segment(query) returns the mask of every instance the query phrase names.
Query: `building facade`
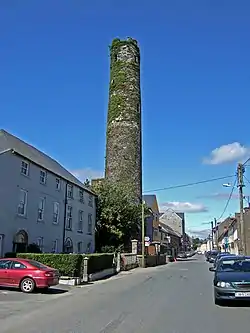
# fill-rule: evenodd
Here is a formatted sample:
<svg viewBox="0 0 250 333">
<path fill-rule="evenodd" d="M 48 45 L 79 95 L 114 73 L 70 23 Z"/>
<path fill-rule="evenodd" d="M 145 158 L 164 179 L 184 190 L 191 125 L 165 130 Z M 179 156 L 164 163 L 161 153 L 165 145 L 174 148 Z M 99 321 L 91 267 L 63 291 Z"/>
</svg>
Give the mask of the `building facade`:
<svg viewBox="0 0 250 333">
<path fill-rule="evenodd" d="M 0 137 L 0 257 L 7 252 L 25 252 L 30 244 L 36 244 L 42 252 L 90 253 L 95 251 L 95 223 L 96 217 L 95 194 L 87 188 L 77 179 L 57 162 L 45 154 L 5 131 L 1 130 Z"/>
<path fill-rule="evenodd" d="M 170 209 L 169 209 L 165 211 L 167 212 L 162 213 L 160 217 L 160 222 L 161 222 L 167 225 L 176 232 L 182 236 L 183 236 L 183 221 L 182 219 L 177 213 Z"/>
<path fill-rule="evenodd" d="M 146 228 L 147 234 L 146 236 L 150 237 L 150 242 L 160 242 L 161 240 L 161 233 L 160 229 L 159 220 L 160 214 L 156 195 L 143 195 L 143 200 L 146 204 L 149 209 L 150 209 L 151 213 L 146 219 Z"/>
<path fill-rule="evenodd" d="M 142 150 L 141 127 L 141 100 L 140 77 L 140 51 L 136 40 L 129 38 L 126 40 L 114 39 L 110 48 L 110 74 L 109 97 L 106 140 L 106 148 L 105 177 L 111 181 L 126 185 L 131 191 L 131 195 L 135 201 L 141 201 L 142 193 Z"/>
</svg>

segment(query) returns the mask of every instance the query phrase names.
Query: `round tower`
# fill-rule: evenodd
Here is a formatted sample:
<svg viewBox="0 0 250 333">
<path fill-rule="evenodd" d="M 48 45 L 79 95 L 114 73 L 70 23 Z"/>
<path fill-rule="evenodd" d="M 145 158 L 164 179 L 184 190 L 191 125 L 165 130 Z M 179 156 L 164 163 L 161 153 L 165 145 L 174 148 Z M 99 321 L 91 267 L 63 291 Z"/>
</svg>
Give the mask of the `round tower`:
<svg viewBox="0 0 250 333">
<path fill-rule="evenodd" d="M 141 200 L 142 192 L 142 162 L 141 117 L 141 101 L 140 78 L 140 51 L 136 40 L 129 38 L 126 40 L 114 39 L 110 48 L 110 73 L 109 96 L 106 143 L 106 156 L 105 177 L 111 181 L 126 185 L 131 189 L 132 195 L 137 200 Z"/>
</svg>

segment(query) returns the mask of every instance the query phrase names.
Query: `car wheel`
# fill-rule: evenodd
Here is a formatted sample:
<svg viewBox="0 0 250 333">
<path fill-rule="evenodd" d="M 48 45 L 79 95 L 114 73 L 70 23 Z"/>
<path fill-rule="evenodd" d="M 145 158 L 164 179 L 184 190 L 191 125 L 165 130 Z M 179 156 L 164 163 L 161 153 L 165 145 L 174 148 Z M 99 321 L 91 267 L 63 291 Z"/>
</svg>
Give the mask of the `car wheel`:
<svg viewBox="0 0 250 333">
<path fill-rule="evenodd" d="M 34 291 L 35 287 L 35 283 L 33 279 L 29 278 L 24 278 L 21 282 L 20 287 L 21 291 L 25 293 L 32 293 Z"/>
</svg>

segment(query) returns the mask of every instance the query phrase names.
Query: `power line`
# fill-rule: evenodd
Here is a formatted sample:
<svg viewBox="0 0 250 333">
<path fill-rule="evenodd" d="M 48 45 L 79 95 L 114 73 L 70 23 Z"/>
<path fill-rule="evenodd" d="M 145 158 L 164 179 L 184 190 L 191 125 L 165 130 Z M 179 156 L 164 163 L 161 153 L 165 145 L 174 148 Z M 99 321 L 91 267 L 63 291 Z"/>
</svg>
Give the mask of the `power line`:
<svg viewBox="0 0 250 333">
<path fill-rule="evenodd" d="M 244 175 L 244 177 L 249 184 L 250 184 L 250 180 Z"/>
<path fill-rule="evenodd" d="M 184 184 L 178 185 L 167 187 L 155 189 L 143 191 L 143 193 L 154 192 L 156 192 L 161 191 L 174 189 L 187 187 L 202 184 L 212 182 L 229 178 L 235 177 L 235 175 L 229 175 L 231 176 L 226 176 L 222 177 L 209 179 L 195 182 L 191 183 Z"/>
<path fill-rule="evenodd" d="M 250 156 L 243 164 L 243 166 L 248 166 L 246 165 L 250 160 Z"/>
<path fill-rule="evenodd" d="M 217 221 L 221 219 L 226 211 L 231 200 L 233 193 L 234 190 L 236 186 L 237 179 L 236 178 L 234 184 L 230 193 L 227 201 L 222 213 L 218 219 L 217 220 Z"/>
</svg>

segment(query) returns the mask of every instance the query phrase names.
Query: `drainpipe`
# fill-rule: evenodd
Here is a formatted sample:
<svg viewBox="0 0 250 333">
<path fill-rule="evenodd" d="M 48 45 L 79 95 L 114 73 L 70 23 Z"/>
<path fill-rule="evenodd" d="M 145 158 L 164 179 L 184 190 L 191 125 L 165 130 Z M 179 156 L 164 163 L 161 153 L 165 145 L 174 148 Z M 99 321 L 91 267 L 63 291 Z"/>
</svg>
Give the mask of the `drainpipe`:
<svg viewBox="0 0 250 333">
<path fill-rule="evenodd" d="M 68 182 L 65 183 L 65 188 L 64 205 L 64 211 L 63 228 L 63 234 L 62 241 L 63 239 L 62 249 L 62 253 L 65 253 L 65 239 L 66 229 L 67 213 L 67 192 Z"/>
</svg>

